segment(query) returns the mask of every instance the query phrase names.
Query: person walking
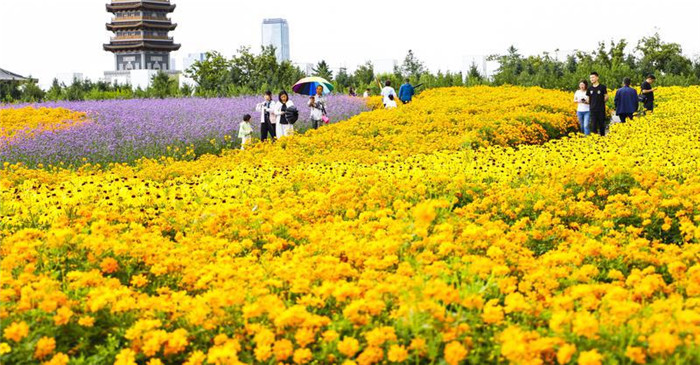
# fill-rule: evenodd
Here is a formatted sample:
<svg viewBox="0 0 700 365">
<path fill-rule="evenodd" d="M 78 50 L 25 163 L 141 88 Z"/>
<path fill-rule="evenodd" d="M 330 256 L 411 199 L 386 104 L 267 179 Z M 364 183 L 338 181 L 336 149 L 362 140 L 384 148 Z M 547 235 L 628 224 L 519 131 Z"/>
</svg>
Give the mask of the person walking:
<svg viewBox="0 0 700 365">
<path fill-rule="evenodd" d="M 357 95 L 355 91 L 354 87 L 349 87 L 348 94 L 348 95 L 352 97 L 356 97 Z"/>
<path fill-rule="evenodd" d="M 410 84 L 410 81 L 407 77 L 404 84 L 400 86 L 399 93 L 399 98 L 403 104 L 406 104 L 412 101 L 412 97 L 415 95 L 415 91 L 414 87 Z"/>
<path fill-rule="evenodd" d="M 363 98 L 368 98 L 370 95 L 370 89 L 368 88 L 366 88 L 363 94 Z"/>
<path fill-rule="evenodd" d="M 630 87 L 631 79 L 627 76 L 623 81 L 623 87 L 618 90 L 615 95 L 614 102 L 616 110 L 616 114 L 620 117 L 620 122 L 625 123 L 627 119 L 632 120 L 636 111 L 639 109 L 639 103 L 637 91 Z"/>
<path fill-rule="evenodd" d="M 276 133 L 279 138 L 293 135 L 294 130 L 293 123 L 287 120 L 287 109 L 294 106 L 294 104 L 289 98 L 289 94 L 283 90 L 279 93 L 278 98 L 279 102 L 275 106 L 274 110 L 272 113 L 276 121 Z"/>
<path fill-rule="evenodd" d="M 586 93 L 590 107 L 590 123 L 592 132 L 604 136 L 606 129 L 606 103 L 609 97 L 607 91 L 607 87 L 604 85 L 599 83 L 599 74 L 596 72 L 591 72 L 590 76 L 589 76 L 591 84 Z"/>
<path fill-rule="evenodd" d="M 312 128 L 317 129 L 323 124 L 323 118 L 326 114 L 325 103 L 326 105 L 326 99 L 323 95 L 323 86 L 319 85 L 316 89 L 316 95 L 311 96 L 307 104 L 311 109 L 310 113 L 310 117 L 312 122 Z"/>
<path fill-rule="evenodd" d="M 577 116 L 580 124 L 580 128 L 581 132 L 585 135 L 590 135 L 590 106 L 588 103 L 587 89 L 588 89 L 588 80 L 581 80 L 579 83 L 579 89 L 575 92 L 574 97 L 574 102 L 577 103 Z"/>
<path fill-rule="evenodd" d="M 654 107 L 654 93 L 656 90 L 656 88 L 652 88 L 652 84 L 654 83 L 656 78 L 653 74 L 649 74 L 646 79 L 641 85 L 641 101 L 642 101 L 645 113 L 649 112 L 653 113 Z"/>
<path fill-rule="evenodd" d="M 243 120 L 240 124 L 239 127 L 238 137 L 241 138 L 241 149 L 243 150 L 245 145 L 250 141 L 252 136 L 253 130 L 250 124 L 251 116 L 252 115 L 246 114 L 243 116 Z"/>
<path fill-rule="evenodd" d="M 386 106 L 389 100 L 389 95 L 394 95 L 395 98 L 397 96 L 395 90 L 391 85 L 391 81 L 387 80 L 384 87 L 381 91 L 381 95 L 383 98 L 383 104 L 386 108 Z"/>
<path fill-rule="evenodd" d="M 389 94 L 389 99 L 385 105 L 385 108 L 388 109 L 392 109 L 397 108 L 397 104 L 393 95 Z"/>
<path fill-rule="evenodd" d="M 272 99 L 272 92 L 268 90 L 264 95 L 264 101 L 256 105 L 256 111 L 261 112 L 261 140 L 264 141 L 266 140 L 269 134 L 272 141 L 274 141 L 276 137 L 276 121 L 271 114 L 275 107 L 275 103 Z"/>
</svg>

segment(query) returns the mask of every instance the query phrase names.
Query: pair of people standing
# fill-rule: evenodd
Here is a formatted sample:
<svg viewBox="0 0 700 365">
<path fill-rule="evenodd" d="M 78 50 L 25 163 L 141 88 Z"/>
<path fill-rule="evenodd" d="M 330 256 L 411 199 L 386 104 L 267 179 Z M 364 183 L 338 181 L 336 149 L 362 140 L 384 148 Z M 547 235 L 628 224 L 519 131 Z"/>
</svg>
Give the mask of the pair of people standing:
<svg viewBox="0 0 700 365">
<path fill-rule="evenodd" d="M 579 119 L 581 130 L 584 134 L 588 135 L 592 132 L 604 136 L 606 129 L 606 103 L 608 99 L 607 87 L 599 83 L 599 76 L 597 72 L 592 72 L 589 77 L 591 83 L 590 86 L 586 80 L 581 80 L 579 87 L 574 96 L 574 102 L 578 103 L 577 114 Z"/>
<path fill-rule="evenodd" d="M 287 110 L 295 105 L 289 98 L 287 92 L 283 90 L 278 95 L 278 102 L 272 101 L 272 91 L 266 91 L 264 95 L 264 101 L 256 105 L 256 111 L 261 112 L 261 140 L 264 141 L 269 137 L 273 140 L 281 137 L 293 135 L 294 130 L 293 123 L 287 120 Z"/>
<path fill-rule="evenodd" d="M 623 83 L 623 87 L 616 92 L 615 101 L 616 114 L 620 117 L 621 122 L 625 122 L 627 119 L 632 120 L 635 112 L 639 111 L 639 103 L 641 102 L 644 109 L 644 113 L 649 112 L 653 113 L 654 105 L 654 93 L 655 89 L 651 87 L 655 80 L 655 75 L 649 74 L 646 79 L 641 85 L 641 94 L 638 94 L 636 90 L 630 87 L 631 82 L 630 78 L 624 78 Z"/>
</svg>

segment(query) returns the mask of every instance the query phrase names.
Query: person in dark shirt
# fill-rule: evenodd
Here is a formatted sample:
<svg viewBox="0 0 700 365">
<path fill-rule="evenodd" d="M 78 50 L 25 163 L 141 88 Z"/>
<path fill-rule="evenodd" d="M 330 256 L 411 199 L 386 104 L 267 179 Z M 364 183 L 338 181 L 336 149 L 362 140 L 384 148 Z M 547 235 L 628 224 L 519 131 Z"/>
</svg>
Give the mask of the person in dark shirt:
<svg viewBox="0 0 700 365">
<path fill-rule="evenodd" d="M 615 94 L 614 101 L 616 112 L 620 119 L 623 124 L 627 119 L 632 120 L 635 112 L 639 109 L 639 103 L 637 91 L 630 87 L 631 79 L 627 76 L 623 81 L 623 87 L 617 90 Z"/>
<path fill-rule="evenodd" d="M 653 114 L 654 104 L 654 92 L 656 89 L 651 87 L 655 81 L 655 77 L 653 74 L 649 74 L 646 79 L 641 85 L 641 92 L 643 104 L 645 111 L 652 112 Z"/>
<path fill-rule="evenodd" d="M 587 94 L 590 106 L 590 123 L 592 132 L 604 136 L 606 128 L 606 102 L 609 96 L 608 95 L 606 86 L 599 83 L 599 76 L 597 72 L 592 72 L 590 75 L 591 86 L 587 89 Z"/>
</svg>

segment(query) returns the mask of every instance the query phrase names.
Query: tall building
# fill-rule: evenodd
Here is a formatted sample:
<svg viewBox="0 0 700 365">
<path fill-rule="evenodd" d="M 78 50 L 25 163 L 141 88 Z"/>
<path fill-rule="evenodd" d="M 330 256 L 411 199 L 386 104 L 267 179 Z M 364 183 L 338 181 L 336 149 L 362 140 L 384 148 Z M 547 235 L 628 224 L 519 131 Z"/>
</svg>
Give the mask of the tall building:
<svg viewBox="0 0 700 365">
<path fill-rule="evenodd" d="M 280 61 L 290 60 L 289 31 L 288 22 L 284 19 L 276 18 L 274 19 L 264 19 L 262 25 L 262 45 L 267 46 L 271 45 L 275 47 L 276 53 L 276 57 L 279 63 Z"/>
<path fill-rule="evenodd" d="M 142 1 L 126 0 L 112 0 L 110 4 L 106 5 L 107 11 L 115 15 L 110 23 L 106 24 L 107 30 L 112 31 L 114 35 L 108 44 L 103 45 L 104 50 L 115 53 L 115 71 L 142 70 L 160 70 L 169 71 L 173 69 L 170 58 L 170 52 L 178 50 L 180 46 L 167 34 L 176 28 L 177 24 L 172 23 L 168 17 L 169 13 L 173 12 L 176 6 L 168 0 L 146 0 Z"/>
</svg>

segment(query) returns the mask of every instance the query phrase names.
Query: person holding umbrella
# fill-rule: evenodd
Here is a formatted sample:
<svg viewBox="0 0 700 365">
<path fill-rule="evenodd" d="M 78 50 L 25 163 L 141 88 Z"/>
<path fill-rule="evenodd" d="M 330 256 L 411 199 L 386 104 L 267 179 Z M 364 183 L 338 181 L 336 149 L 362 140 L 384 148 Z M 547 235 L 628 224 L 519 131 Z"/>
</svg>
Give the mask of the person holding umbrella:
<svg viewBox="0 0 700 365">
<path fill-rule="evenodd" d="M 308 105 L 311 109 L 311 114 L 312 128 L 317 129 L 323 122 L 323 118 L 326 114 L 325 105 L 326 99 L 323 95 L 323 86 L 320 85 L 316 87 L 316 94 L 309 98 Z"/>
<path fill-rule="evenodd" d="M 297 93 L 311 96 L 307 104 L 311 109 L 312 128 L 316 129 L 323 124 L 328 124 L 330 120 L 327 115 L 327 101 L 325 95 L 331 92 L 334 88 L 332 84 L 326 80 L 320 77 L 308 77 L 300 80 L 292 87 L 293 91 Z"/>
</svg>

